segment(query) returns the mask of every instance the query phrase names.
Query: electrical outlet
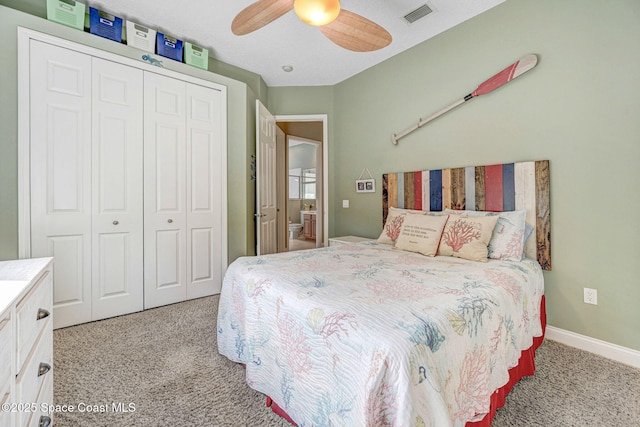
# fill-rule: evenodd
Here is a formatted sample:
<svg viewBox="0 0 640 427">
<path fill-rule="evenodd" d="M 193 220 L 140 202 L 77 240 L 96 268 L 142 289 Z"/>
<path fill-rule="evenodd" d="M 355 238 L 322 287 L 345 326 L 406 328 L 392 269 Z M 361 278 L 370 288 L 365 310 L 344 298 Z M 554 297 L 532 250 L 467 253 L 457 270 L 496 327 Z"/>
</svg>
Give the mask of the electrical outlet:
<svg viewBox="0 0 640 427">
<path fill-rule="evenodd" d="M 344 208 L 348 208 L 350 207 L 349 200 L 343 200 L 342 203 L 342 207 Z"/>
<path fill-rule="evenodd" d="M 595 289 L 588 288 L 584 288 L 584 303 L 590 304 L 597 305 L 597 290 Z"/>
</svg>

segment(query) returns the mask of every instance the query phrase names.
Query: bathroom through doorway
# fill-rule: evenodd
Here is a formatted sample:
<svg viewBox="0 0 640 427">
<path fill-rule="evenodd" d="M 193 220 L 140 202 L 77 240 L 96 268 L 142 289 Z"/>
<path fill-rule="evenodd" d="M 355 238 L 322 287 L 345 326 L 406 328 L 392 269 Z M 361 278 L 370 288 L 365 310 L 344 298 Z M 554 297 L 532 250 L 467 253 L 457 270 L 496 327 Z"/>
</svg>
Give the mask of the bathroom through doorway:
<svg viewBox="0 0 640 427">
<path fill-rule="evenodd" d="M 278 234 L 278 251 L 291 251 L 323 247 L 328 238 L 326 233 L 328 220 L 326 213 L 327 200 L 326 151 L 326 115 L 318 116 L 276 116 L 276 124 L 285 134 L 285 158 L 284 167 L 278 170 L 278 186 L 286 189 L 278 193 L 284 195 L 278 202 L 281 218 L 278 222 L 282 225 Z"/>
</svg>

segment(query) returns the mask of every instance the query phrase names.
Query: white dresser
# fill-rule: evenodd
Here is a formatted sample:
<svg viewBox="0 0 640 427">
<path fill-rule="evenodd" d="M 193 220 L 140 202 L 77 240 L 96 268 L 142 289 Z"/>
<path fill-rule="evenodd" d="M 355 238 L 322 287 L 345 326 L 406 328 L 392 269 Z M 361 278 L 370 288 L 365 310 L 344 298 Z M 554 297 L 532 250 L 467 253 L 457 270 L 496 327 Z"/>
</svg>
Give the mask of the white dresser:
<svg viewBox="0 0 640 427">
<path fill-rule="evenodd" d="M 53 323 L 52 319 L 53 301 L 52 257 L 0 262 L 0 427 L 19 426 L 49 426 L 52 422 L 52 415 L 49 410 L 53 403 Z"/>
</svg>

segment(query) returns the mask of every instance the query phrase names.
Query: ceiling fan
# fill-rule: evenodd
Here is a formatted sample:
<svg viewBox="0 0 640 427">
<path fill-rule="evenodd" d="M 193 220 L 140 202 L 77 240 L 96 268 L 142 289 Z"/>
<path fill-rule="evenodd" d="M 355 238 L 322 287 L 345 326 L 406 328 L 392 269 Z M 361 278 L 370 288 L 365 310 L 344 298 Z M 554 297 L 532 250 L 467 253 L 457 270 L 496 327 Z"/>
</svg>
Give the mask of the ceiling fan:
<svg viewBox="0 0 640 427">
<path fill-rule="evenodd" d="M 339 0 L 258 0 L 241 11 L 234 19 L 231 26 L 232 32 L 236 35 L 245 35 L 257 30 L 276 20 L 293 9 L 301 20 L 306 23 L 317 26 L 326 37 L 339 46 L 355 52 L 368 52 L 377 50 L 385 47 L 391 43 L 393 37 L 383 27 L 359 15 L 341 8 Z"/>
</svg>

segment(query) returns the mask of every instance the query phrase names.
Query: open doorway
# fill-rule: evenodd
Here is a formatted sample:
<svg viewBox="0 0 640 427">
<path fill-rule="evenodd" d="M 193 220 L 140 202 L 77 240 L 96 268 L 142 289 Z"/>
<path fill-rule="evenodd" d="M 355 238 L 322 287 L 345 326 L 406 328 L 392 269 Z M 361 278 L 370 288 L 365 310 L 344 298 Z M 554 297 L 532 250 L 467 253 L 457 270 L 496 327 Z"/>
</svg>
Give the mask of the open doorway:
<svg viewBox="0 0 640 427">
<path fill-rule="evenodd" d="M 320 186 L 317 181 L 318 174 L 317 169 L 322 167 L 321 158 L 321 142 L 290 135 L 287 138 L 288 156 L 288 199 L 287 203 L 288 237 L 288 245 L 289 251 L 314 248 L 317 246 L 316 242 L 322 236 L 317 236 L 316 230 L 318 216 L 317 205 L 317 200 L 320 195 Z"/>
<path fill-rule="evenodd" d="M 287 251 L 323 247 L 327 241 L 328 220 L 327 213 L 328 200 L 327 187 L 327 115 L 306 115 L 304 116 L 276 116 L 276 123 L 285 136 L 284 141 L 284 153 L 284 167 L 278 169 L 278 186 L 285 189 L 277 192 L 283 195 L 278 202 L 278 223 L 282 225 L 279 229 L 277 240 L 285 245 L 279 245 L 278 251 Z"/>
</svg>

